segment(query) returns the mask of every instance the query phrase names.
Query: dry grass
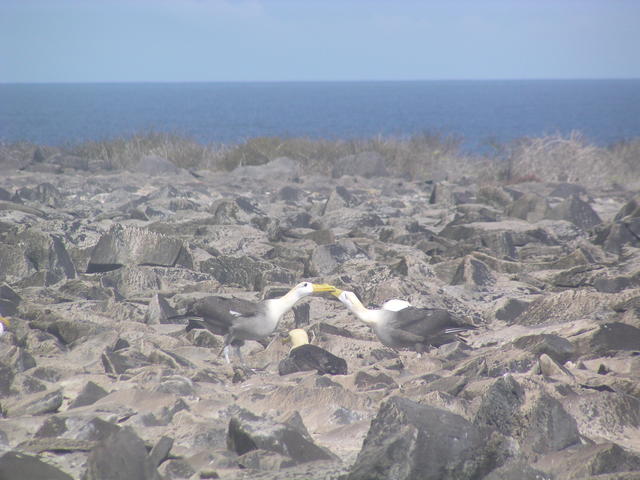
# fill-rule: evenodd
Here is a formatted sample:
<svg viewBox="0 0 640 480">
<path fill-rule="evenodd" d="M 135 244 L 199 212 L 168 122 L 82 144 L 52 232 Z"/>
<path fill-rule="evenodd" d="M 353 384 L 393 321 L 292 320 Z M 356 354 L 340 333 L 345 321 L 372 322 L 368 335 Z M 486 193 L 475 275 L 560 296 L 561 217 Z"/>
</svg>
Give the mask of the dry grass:
<svg viewBox="0 0 640 480">
<path fill-rule="evenodd" d="M 373 138 L 348 140 L 333 140 L 302 138 L 256 137 L 237 145 L 206 145 L 180 135 L 150 132 L 116 139 L 87 142 L 55 149 L 24 143 L 0 145 L 0 158 L 32 158 L 38 147 L 50 155 L 54 150 L 96 161 L 108 169 L 115 170 L 131 167 L 145 155 L 156 155 L 167 158 L 178 166 L 191 169 L 232 170 L 241 165 L 260 165 L 280 157 L 289 157 L 301 163 L 308 172 L 328 174 L 345 156 L 365 152 L 375 152 L 385 159 L 388 169 L 397 176 L 415 180 L 430 179 L 434 180 L 467 178 L 476 182 L 512 184 L 524 181 L 569 182 L 594 187 L 604 187 L 616 184 L 640 187 L 640 139 L 634 139 L 603 148 L 590 143 L 578 133 L 521 139 L 509 144 L 492 143 L 493 154 L 480 156 L 466 154 L 460 150 L 461 138 L 427 133 L 404 138 L 378 136 Z"/>
</svg>

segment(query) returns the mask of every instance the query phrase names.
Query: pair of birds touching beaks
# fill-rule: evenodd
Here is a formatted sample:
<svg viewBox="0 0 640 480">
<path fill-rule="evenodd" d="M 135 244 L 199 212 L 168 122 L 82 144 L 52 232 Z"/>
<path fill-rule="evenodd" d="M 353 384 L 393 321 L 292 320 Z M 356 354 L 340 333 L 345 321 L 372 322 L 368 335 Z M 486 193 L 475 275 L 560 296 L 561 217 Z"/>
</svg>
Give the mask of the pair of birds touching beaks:
<svg viewBox="0 0 640 480">
<path fill-rule="evenodd" d="M 353 292 L 341 290 L 331 285 L 302 282 L 294 287 L 282 297 L 255 302 L 240 299 L 215 296 L 206 297 L 195 302 L 187 314 L 201 318 L 190 322 L 187 329 L 198 328 L 206 328 L 216 334 L 225 335 L 223 352 L 226 362 L 230 363 L 230 349 L 234 348 L 240 361 L 244 364 L 240 349 L 246 339 L 262 342 L 275 331 L 282 316 L 304 297 L 317 293 L 331 293 L 357 317 L 371 328 L 382 344 L 393 349 L 409 349 L 421 352 L 461 339 L 460 333 L 477 327 L 464 322 L 447 310 L 438 308 L 422 308 L 414 307 L 405 301 L 396 299 L 388 301 L 379 309 L 367 309 Z M 329 353 L 313 345 L 309 345 L 305 332 L 304 339 L 299 332 L 298 337 L 292 336 L 292 352 L 303 347 L 312 355 L 319 355 L 316 349 Z"/>
</svg>

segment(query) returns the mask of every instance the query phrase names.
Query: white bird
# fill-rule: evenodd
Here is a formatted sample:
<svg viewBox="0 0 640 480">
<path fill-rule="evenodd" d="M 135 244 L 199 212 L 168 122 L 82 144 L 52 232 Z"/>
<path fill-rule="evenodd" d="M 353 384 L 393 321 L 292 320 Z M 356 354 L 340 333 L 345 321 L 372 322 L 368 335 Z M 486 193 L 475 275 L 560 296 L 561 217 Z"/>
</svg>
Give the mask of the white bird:
<svg viewBox="0 0 640 480">
<path fill-rule="evenodd" d="M 362 321 L 370 326 L 382 344 L 392 348 L 407 348 L 421 352 L 431 345 L 437 347 L 458 340 L 465 341 L 457 334 L 477 327 L 463 322 L 445 309 L 435 308 L 420 308 L 414 307 L 402 300 L 391 300 L 391 308 L 375 309 L 368 309 L 364 306 L 353 292 L 340 290 L 336 288 L 332 293 L 355 315 Z"/>
<path fill-rule="evenodd" d="M 10 320 L 7 318 L 0 316 L 0 336 L 2 336 L 4 334 L 5 330 L 9 328 L 10 326 Z"/>
<path fill-rule="evenodd" d="M 202 322 L 191 322 L 187 329 L 204 327 L 216 334 L 225 335 L 223 352 L 227 363 L 230 363 L 229 354 L 230 347 L 234 347 L 240 360 L 243 361 L 240 349 L 245 340 L 263 340 L 274 332 L 284 314 L 292 308 L 301 299 L 314 293 L 331 292 L 336 288 L 326 284 L 314 284 L 310 282 L 301 282 L 282 297 L 255 302 L 240 299 L 215 296 L 208 297 L 198 300 L 192 305 L 189 313 L 202 318 Z"/>
</svg>

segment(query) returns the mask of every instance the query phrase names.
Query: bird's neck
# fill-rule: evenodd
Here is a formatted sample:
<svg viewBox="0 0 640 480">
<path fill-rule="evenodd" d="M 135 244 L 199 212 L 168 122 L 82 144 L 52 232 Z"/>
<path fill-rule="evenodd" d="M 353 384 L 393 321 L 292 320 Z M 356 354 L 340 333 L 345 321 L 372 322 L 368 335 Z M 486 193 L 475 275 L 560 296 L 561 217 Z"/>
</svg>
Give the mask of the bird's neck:
<svg viewBox="0 0 640 480">
<path fill-rule="evenodd" d="M 306 296 L 306 294 L 297 290 L 292 290 L 280 298 L 270 300 L 269 303 L 270 310 L 275 317 L 279 320 L 286 312 L 293 308 L 294 305 L 302 298 Z"/>
<path fill-rule="evenodd" d="M 378 323 L 380 319 L 381 310 L 368 309 L 358 301 L 348 306 L 348 307 L 360 320 L 369 325 L 372 326 Z"/>
</svg>

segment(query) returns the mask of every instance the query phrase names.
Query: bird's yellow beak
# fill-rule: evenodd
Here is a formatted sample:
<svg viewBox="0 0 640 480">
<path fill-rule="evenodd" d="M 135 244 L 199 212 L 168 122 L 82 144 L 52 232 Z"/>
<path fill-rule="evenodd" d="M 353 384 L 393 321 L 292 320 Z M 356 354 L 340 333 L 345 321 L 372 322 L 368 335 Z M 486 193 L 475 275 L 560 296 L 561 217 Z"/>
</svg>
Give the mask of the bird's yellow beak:
<svg viewBox="0 0 640 480">
<path fill-rule="evenodd" d="M 343 292 L 343 290 L 339 289 L 334 287 L 334 290 L 330 293 L 336 297 L 339 297 Z"/>
<path fill-rule="evenodd" d="M 327 284 L 312 284 L 313 291 L 314 293 L 329 292 L 333 293 L 335 289 L 335 287 L 331 285 Z"/>
<path fill-rule="evenodd" d="M 10 320 L 7 318 L 0 316 L 0 322 L 4 324 L 6 328 L 9 328 L 10 326 Z"/>
</svg>

